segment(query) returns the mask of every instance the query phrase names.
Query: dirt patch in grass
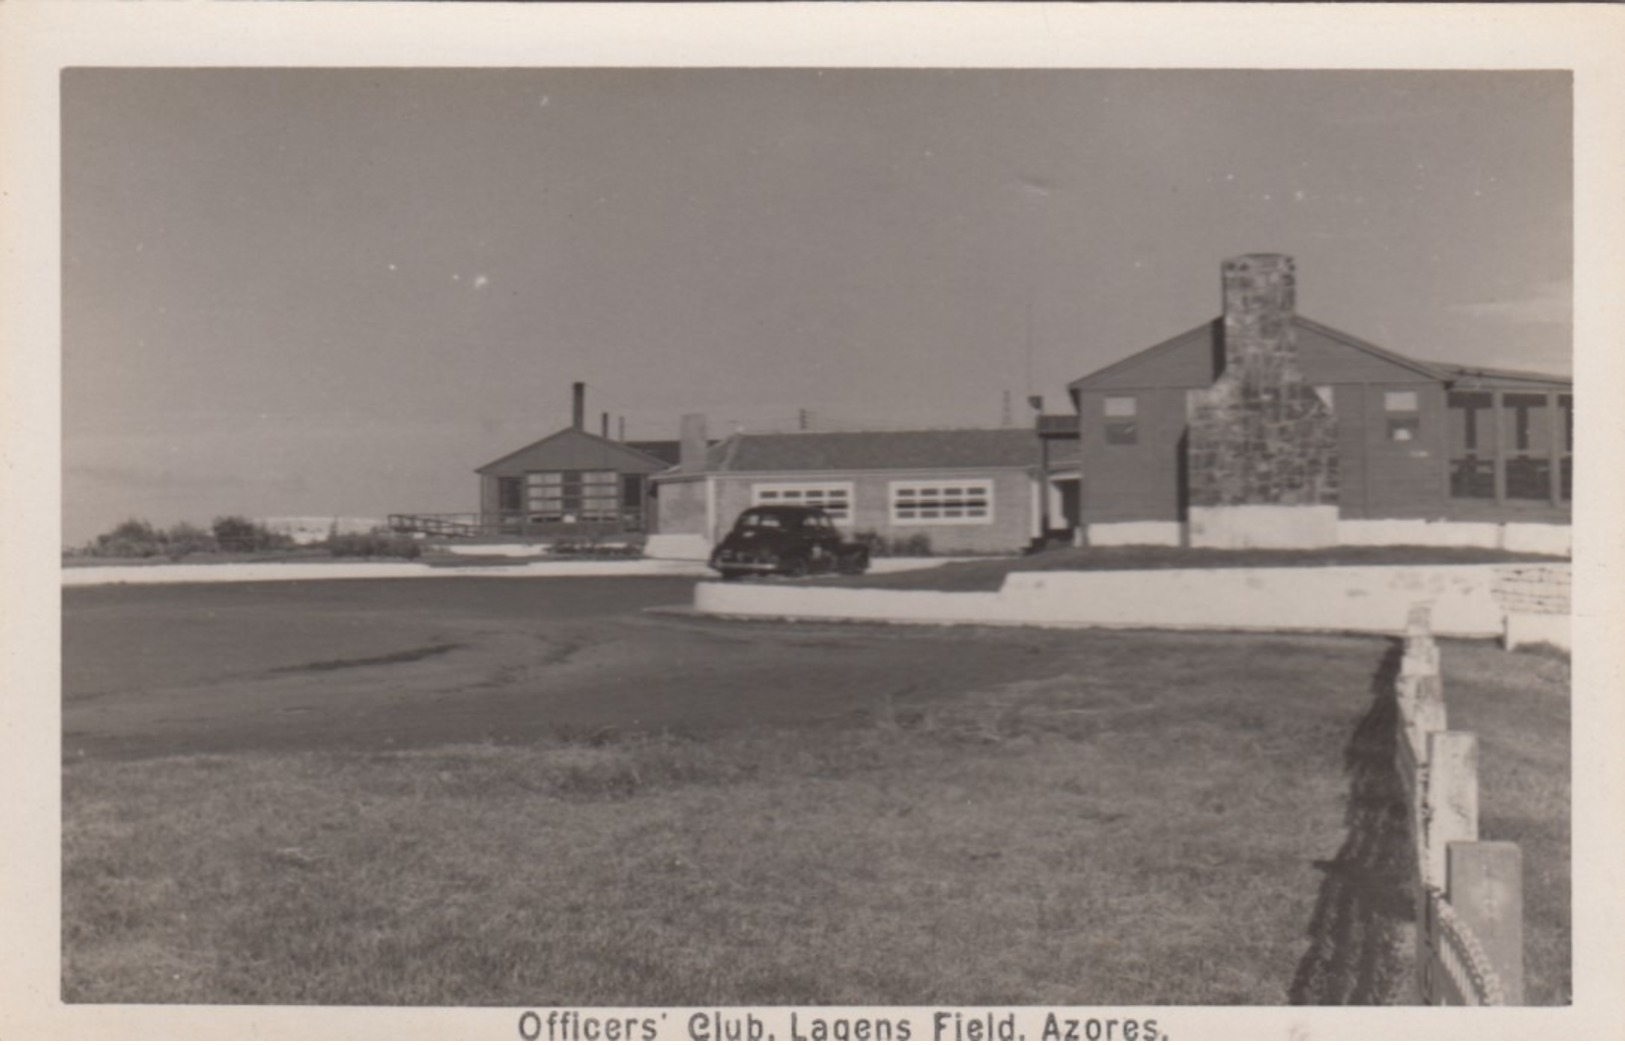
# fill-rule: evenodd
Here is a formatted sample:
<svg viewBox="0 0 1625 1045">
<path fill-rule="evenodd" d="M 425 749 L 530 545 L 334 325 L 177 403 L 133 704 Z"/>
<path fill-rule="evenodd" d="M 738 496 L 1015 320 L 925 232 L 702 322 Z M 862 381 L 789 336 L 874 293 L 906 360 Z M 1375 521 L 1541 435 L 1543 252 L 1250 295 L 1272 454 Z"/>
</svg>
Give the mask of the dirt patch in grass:
<svg viewBox="0 0 1625 1045">
<path fill-rule="evenodd" d="M 412 663 L 424 660 L 463 648 L 461 643 L 443 643 L 366 658 L 337 659 L 320 661 L 271 669 L 270 674 L 306 673 L 344 670 L 353 668 Z"/>
<path fill-rule="evenodd" d="M 413 751 L 206 755 L 133 761 L 76 760 L 64 766 L 64 999 L 74 1002 L 535 1005 L 722 1004 L 1263 1004 L 1377 1001 L 1406 975 L 1399 940 L 1410 911 L 1391 871 L 1395 841 L 1381 769 L 1389 643 L 1375 639 L 1122 636 L 1121 656 L 1080 661 L 1062 672 L 925 704 L 900 693 L 822 726 L 748 728 L 701 739 L 632 734 L 516 746 L 466 745 Z M 1487 835 L 1524 843 L 1534 1002 L 1561 1001 L 1568 981 L 1566 674 L 1561 663 L 1469 644 L 1445 644 L 1453 723 L 1483 731 Z"/>
<path fill-rule="evenodd" d="M 1018 558 L 952 562 L 924 569 L 861 577 L 822 577 L 796 582 L 804 584 L 898 590 L 997 591 L 1009 573 L 1035 571 L 1116 571 L 1137 570 L 1401 565 L 1454 565 L 1508 562 L 1566 562 L 1566 559 L 1491 549 L 1443 547 L 1342 547 L 1323 549 L 1254 549 L 1242 550 L 1140 546 L 1053 549 Z"/>
</svg>

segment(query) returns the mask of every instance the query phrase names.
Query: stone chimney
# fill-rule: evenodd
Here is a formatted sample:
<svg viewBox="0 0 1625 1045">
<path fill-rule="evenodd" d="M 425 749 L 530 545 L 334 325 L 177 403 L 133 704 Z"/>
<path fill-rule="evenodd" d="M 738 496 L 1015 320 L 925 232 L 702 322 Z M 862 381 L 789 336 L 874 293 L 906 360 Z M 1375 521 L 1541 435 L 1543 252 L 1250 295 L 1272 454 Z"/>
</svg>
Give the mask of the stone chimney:
<svg viewBox="0 0 1625 1045">
<path fill-rule="evenodd" d="M 1253 254 L 1223 262 L 1223 371 L 1209 389 L 1190 393 L 1187 399 L 1186 493 L 1190 543 L 1199 546 L 1240 547 L 1318 547 L 1336 543 L 1338 476 L 1338 434 L 1332 411 L 1299 371 L 1295 327 L 1295 276 L 1292 258 L 1277 254 Z"/>
<path fill-rule="evenodd" d="M 577 430 L 584 430 L 585 424 L 585 382 L 575 382 L 572 386 L 572 427 Z"/>
<path fill-rule="evenodd" d="M 681 433 L 679 467 L 682 472 L 702 472 L 705 467 L 708 443 L 706 417 L 702 414 L 686 414 L 681 417 Z"/>
<path fill-rule="evenodd" d="M 1276 254 L 1253 254 L 1225 260 L 1222 267 L 1224 351 L 1225 371 L 1237 370 L 1245 382 L 1262 387 L 1303 380 L 1297 369 L 1295 330 L 1292 323 L 1296 305 L 1294 264 L 1292 257 Z"/>
</svg>

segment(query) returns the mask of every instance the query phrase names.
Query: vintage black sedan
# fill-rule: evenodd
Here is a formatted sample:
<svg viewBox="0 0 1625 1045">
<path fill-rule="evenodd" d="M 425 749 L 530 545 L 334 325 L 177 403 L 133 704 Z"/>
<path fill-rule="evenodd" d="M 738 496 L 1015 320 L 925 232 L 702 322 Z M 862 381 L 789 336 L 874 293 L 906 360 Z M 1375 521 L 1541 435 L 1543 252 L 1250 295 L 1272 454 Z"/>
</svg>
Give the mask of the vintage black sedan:
<svg viewBox="0 0 1625 1045">
<path fill-rule="evenodd" d="M 712 550 L 709 566 L 728 579 L 752 575 L 778 575 L 794 577 L 815 573 L 863 573 L 869 566 L 869 547 L 844 540 L 826 510 L 817 507 L 776 505 L 750 508 L 739 516 L 729 534 Z"/>
</svg>

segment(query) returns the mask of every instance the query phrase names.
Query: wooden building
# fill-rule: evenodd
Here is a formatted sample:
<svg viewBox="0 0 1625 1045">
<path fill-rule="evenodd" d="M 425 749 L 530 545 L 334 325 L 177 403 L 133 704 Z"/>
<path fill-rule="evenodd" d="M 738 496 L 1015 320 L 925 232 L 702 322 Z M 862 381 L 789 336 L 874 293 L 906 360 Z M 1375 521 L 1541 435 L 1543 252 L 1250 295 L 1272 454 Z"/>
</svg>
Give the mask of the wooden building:
<svg viewBox="0 0 1625 1045">
<path fill-rule="evenodd" d="M 585 430 L 584 385 L 575 384 L 572 425 L 476 469 L 480 484 L 480 510 L 473 526 L 476 533 L 551 536 L 586 534 L 647 532 L 654 524 L 648 478 L 676 463 L 670 455 L 676 443 L 626 443 L 608 439 L 607 420 L 602 436 Z"/>
<path fill-rule="evenodd" d="M 927 541 L 933 552 L 1011 553 L 1030 547 L 1047 523 L 1066 529 L 1067 487 L 1076 488 L 1076 464 L 1062 439 L 1054 447 L 1034 428 L 832 432 L 736 433 L 714 444 L 705 443 L 703 417 L 685 417 L 680 466 L 653 478 L 660 507 L 659 534 L 690 535 L 715 543 L 744 509 L 761 504 L 805 504 L 823 506 L 845 533 L 872 535 L 893 544 Z"/>
<path fill-rule="evenodd" d="M 1567 522 L 1572 494 L 1573 390 L 1570 377 L 1422 362 L 1295 314 L 1289 317 L 1299 370 L 1336 419 L 1337 507 L 1340 518 Z M 1226 364 L 1223 318 L 1187 331 L 1069 384 L 1076 413 L 1083 480 L 1079 513 L 1084 541 L 1181 543 L 1193 486 L 1187 457 L 1189 398 L 1212 387 Z"/>
</svg>

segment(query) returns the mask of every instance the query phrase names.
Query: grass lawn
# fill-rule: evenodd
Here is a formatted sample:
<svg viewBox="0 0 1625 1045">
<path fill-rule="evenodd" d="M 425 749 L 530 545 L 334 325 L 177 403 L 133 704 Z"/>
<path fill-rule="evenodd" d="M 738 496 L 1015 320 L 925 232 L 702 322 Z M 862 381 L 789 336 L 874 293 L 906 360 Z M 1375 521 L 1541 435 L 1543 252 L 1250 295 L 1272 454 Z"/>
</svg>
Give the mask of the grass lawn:
<svg viewBox="0 0 1625 1045">
<path fill-rule="evenodd" d="M 998 591 L 1008 573 L 1031 571 L 1125 570 L 1398 565 L 1435 565 L 1541 561 L 1562 562 L 1567 559 L 1478 548 L 1402 546 L 1386 547 L 1338 547 L 1323 549 L 1239 550 L 1146 546 L 1059 548 L 1015 558 L 993 558 L 952 562 L 928 568 L 873 576 L 824 577 L 798 582 L 819 585 L 901 590 Z"/>
<path fill-rule="evenodd" d="M 1408 844 L 1392 781 L 1392 644 L 1379 638 L 1124 634 L 1076 670 L 918 706 L 902 699 L 824 726 L 747 728 L 701 739 L 628 735 L 603 743 L 70 761 L 64 767 L 63 991 L 66 1001 L 485 1005 L 690 1004 L 1277 1004 L 1403 1001 Z M 1448 641 L 1442 645 L 1453 726 L 1481 731 L 1486 836 L 1525 844 L 1531 1003 L 1563 1002 L 1569 992 L 1568 661 Z"/>
</svg>

